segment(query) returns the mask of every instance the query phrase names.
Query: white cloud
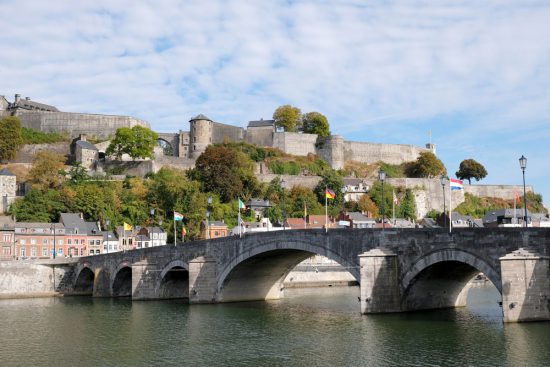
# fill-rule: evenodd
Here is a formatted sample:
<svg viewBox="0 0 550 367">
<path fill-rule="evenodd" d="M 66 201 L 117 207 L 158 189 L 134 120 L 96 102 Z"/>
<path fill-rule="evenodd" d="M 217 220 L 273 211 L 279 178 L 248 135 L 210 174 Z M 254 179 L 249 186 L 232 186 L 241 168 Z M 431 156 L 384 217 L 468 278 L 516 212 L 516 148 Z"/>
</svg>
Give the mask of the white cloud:
<svg viewBox="0 0 550 367">
<path fill-rule="evenodd" d="M 329 116 L 333 131 L 349 139 L 421 144 L 427 141 L 427 130 L 434 129 L 434 138 L 449 166 L 455 165 L 467 154 L 487 156 L 491 177 L 505 180 L 505 175 L 498 174 L 504 152 L 532 149 L 534 155 L 548 155 L 545 140 L 549 136 L 550 72 L 547 66 L 550 62 L 550 4 L 544 1 L 429 1 L 388 2 L 336 1 L 271 1 L 267 2 L 225 1 L 182 2 L 178 1 L 116 1 L 74 2 L 66 0 L 48 1 L 2 1 L 3 7 L 25 15 L 0 18 L 2 52 L 0 94 L 20 92 L 65 110 L 132 115 L 149 121 L 156 130 L 165 131 L 186 130 L 188 118 L 200 112 L 220 121 L 244 125 L 249 119 L 268 118 L 279 104 L 288 103 L 301 107 L 305 111 L 317 110 Z M 540 187 L 549 196 L 548 176 L 540 174 Z"/>
</svg>

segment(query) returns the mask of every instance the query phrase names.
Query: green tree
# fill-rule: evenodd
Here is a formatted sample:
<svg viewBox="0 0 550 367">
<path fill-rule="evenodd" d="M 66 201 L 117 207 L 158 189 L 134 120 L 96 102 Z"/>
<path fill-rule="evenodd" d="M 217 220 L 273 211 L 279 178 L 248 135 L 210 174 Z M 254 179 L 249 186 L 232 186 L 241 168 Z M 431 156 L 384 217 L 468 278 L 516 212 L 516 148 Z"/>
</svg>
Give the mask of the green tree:
<svg viewBox="0 0 550 367">
<path fill-rule="evenodd" d="M 483 165 L 473 159 L 465 159 L 460 164 L 459 169 L 456 173 L 456 176 L 461 180 L 466 179 L 470 182 L 468 183 L 471 184 L 471 179 L 473 178 L 478 181 L 486 177 L 488 173 Z"/>
<path fill-rule="evenodd" d="M 290 132 L 295 132 L 301 125 L 301 111 L 299 108 L 288 105 L 284 105 L 279 107 L 274 111 L 273 116 L 276 126 L 283 127 L 285 131 Z"/>
<path fill-rule="evenodd" d="M 10 207 L 9 214 L 15 216 L 17 221 L 26 222 L 51 222 L 57 220 L 61 212 L 66 212 L 67 208 L 62 199 L 62 193 L 58 190 L 47 190 L 44 192 L 33 188 L 24 198 L 16 200 Z"/>
<path fill-rule="evenodd" d="M 415 201 L 414 194 L 411 189 L 406 189 L 404 197 L 399 206 L 399 215 L 403 218 L 416 220 L 416 206 Z"/>
<path fill-rule="evenodd" d="M 33 183 L 33 188 L 37 188 L 45 192 L 49 189 L 61 187 L 64 181 L 66 180 L 64 168 L 65 157 L 59 153 L 44 151 L 36 153 L 33 159 L 33 165 L 28 176 L 29 182 Z"/>
<path fill-rule="evenodd" d="M 392 185 L 386 182 L 384 185 L 384 195 L 383 199 L 384 205 L 384 214 L 386 218 L 391 218 L 393 215 L 393 204 L 392 206 L 394 188 Z M 382 184 L 378 181 L 373 184 L 368 194 L 379 210 L 378 213 L 378 217 L 382 217 Z"/>
<path fill-rule="evenodd" d="M 201 181 L 204 191 L 216 193 L 220 196 L 223 202 L 228 202 L 239 197 L 247 200 L 260 193 L 260 185 L 254 173 L 254 163 L 247 155 L 242 152 L 223 146 L 208 146 L 203 154 L 200 155 L 196 162 L 194 175 Z"/>
<path fill-rule="evenodd" d="M 319 203 L 324 206 L 325 205 L 326 191 L 327 188 L 331 190 L 335 193 L 335 199 L 327 199 L 328 210 L 331 215 L 336 216 L 342 209 L 342 204 L 344 201 L 344 196 L 341 190 L 344 186 L 343 179 L 337 171 L 332 170 L 328 171 L 323 175 L 321 180 L 315 188 L 314 191 L 316 193 Z"/>
<path fill-rule="evenodd" d="M 446 175 L 446 169 L 444 165 L 441 160 L 436 157 L 432 152 L 422 152 L 419 156 L 416 161 L 411 163 L 407 168 L 407 175 L 410 177 L 424 177 L 431 178 L 436 177 L 442 175 Z"/>
<path fill-rule="evenodd" d="M 106 155 L 113 155 L 119 158 L 124 154 L 128 154 L 132 159 L 143 158 L 153 158 L 154 154 L 154 147 L 157 145 L 158 135 L 150 129 L 137 125 L 131 128 L 118 128 L 114 138 L 111 142 L 106 151 Z"/>
<path fill-rule="evenodd" d="M 0 122 L 0 161 L 9 160 L 14 158 L 17 152 L 23 144 L 23 140 L 21 132 L 21 123 L 18 117 L 14 116 L 4 117 Z"/>
<path fill-rule="evenodd" d="M 303 127 L 303 133 L 316 134 L 320 137 L 326 137 L 330 135 L 330 130 L 329 123 L 326 117 L 322 114 L 318 112 L 310 112 L 303 115 L 302 119 Z"/>
<path fill-rule="evenodd" d="M 81 183 L 90 179 L 90 177 L 80 161 L 75 161 L 72 165 L 69 171 L 68 172 L 62 171 L 62 174 L 69 177 L 70 182 L 77 185 Z"/>
</svg>

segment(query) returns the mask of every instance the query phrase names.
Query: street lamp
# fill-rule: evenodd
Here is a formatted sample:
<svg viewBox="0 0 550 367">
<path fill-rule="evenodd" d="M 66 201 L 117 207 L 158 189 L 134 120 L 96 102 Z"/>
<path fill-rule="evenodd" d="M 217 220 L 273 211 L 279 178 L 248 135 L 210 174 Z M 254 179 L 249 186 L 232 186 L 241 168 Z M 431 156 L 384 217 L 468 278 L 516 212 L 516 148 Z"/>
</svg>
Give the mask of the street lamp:
<svg viewBox="0 0 550 367">
<path fill-rule="evenodd" d="M 207 237 L 209 240 L 210 236 L 210 232 L 209 227 L 210 227 L 209 222 L 210 215 L 212 202 L 212 196 L 208 196 L 207 203 L 208 203 L 206 215 L 207 219 L 207 228 L 206 226 L 207 233 Z"/>
<path fill-rule="evenodd" d="M 440 178 L 441 186 L 442 184 L 443 198 L 444 209 L 443 212 L 444 223 L 444 227 L 445 229 L 447 225 L 446 220 L 446 203 L 445 192 L 446 178 L 442 175 Z"/>
<path fill-rule="evenodd" d="M 524 202 L 524 225 L 526 229 L 528 225 L 527 220 L 527 214 L 526 193 L 525 176 L 525 172 L 527 161 L 527 159 L 523 154 L 519 160 L 520 168 L 522 169 L 523 179 Z"/>
<path fill-rule="evenodd" d="M 382 221 L 382 228 L 384 231 L 385 225 L 385 218 L 384 199 L 384 183 L 386 176 L 386 174 L 384 170 L 382 169 L 380 169 L 379 174 L 379 179 L 381 182 L 382 193 L 381 197 L 381 201 Z"/>
<path fill-rule="evenodd" d="M 285 187 L 286 183 L 283 178 L 282 180 L 281 178 L 280 185 L 282 189 L 282 202 L 283 220 L 283 230 L 286 230 L 286 209 L 284 200 L 285 198 Z"/>
<path fill-rule="evenodd" d="M 341 189 L 343 201 L 342 199 L 342 214 L 346 213 L 345 212 L 345 200 L 346 200 L 345 196 L 347 191 L 347 187 L 345 186 L 344 185 Z"/>
<path fill-rule="evenodd" d="M 109 253 L 110 240 L 109 233 L 110 220 L 108 219 L 106 219 L 105 223 L 105 227 L 107 234 L 106 232 L 107 241 L 107 245 L 106 243 L 107 249 L 107 253 Z"/>
<path fill-rule="evenodd" d="M 57 258 L 56 257 L 56 239 L 55 222 L 53 222 L 51 228 L 53 231 L 53 238 L 54 242 L 53 247 L 53 259 Z"/>
</svg>

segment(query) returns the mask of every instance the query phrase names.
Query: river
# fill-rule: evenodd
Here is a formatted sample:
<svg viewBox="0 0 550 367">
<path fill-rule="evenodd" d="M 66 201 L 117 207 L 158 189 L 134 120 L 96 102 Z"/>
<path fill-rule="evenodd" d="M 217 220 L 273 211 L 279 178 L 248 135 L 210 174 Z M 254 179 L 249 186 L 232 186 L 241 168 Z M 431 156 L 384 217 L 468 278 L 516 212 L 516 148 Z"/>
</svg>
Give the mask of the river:
<svg viewBox="0 0 550 367">
<path fill-rule="evenodd" d="M 132 302 L 128 299 L 95 299 L 83 297 L 1 300 L 0 366 L 153 366 L 176 365 L 201 366 L 546 366 L 550 365 L 550 323 L 503 324 L 498 291 L 491 285 L 483 285 L 470 290 L 467 308 L 396 314 L 361 316 L 359 312 L 359 287 L 300 289 L 288 290 L 285 299 L 276 301 L 190 306 L 181 301 L 162 301 Z"/>
</svg>

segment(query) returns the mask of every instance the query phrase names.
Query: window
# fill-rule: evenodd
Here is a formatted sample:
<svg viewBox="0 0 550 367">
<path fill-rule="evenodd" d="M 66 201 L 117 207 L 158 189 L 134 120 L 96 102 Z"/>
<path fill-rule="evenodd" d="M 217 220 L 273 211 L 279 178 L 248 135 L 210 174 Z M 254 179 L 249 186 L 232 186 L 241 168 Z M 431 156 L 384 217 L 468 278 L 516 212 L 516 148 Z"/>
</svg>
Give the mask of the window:
<svg viewBox="0 0 550 367">
<path fill-rule="evenodd" d="M 84 251 L 81 247 L 80 252 L 80 256 L 83 256 L 84 255 Z"/>
<path fill-rule="evenodd" d="M 107 251 L 108 249 L 107 243 L 106 245 L 105 243 L 103 247 L 104 251 Z"/>
<path fill-rule="evenodd" d="M 11 255 L 11 247 L 3 247 L 2 250 L 2 255 Z"/>
<path fill-rule="evenodd" d="M 46 247 L 42 247 L 42 255 L 43 257 L 47 257 L 48 255 L 48 248 Z"/>
<path fill-rule="evenodd" d="M 96 254 L 100 254 L 100 250 L 96 250 Z"/>
<path fill-rule="evenodd" d="M 31 245 L 35 245 L 36 243 L 36 239 L 35 238 L 31 238 L 30 241 Z"/>
<path fill-rule="evenodd" d="M 11 235 L 9 234 L 4 234 L 3 237 L 3 242 L 11 242 Z"/>
<path fill-rule="evenodd" d="M 214 235 L 216 238 L 219 234 L 219 232 L 218 231 L 214 231 Z"/>
<path fill-rule="evenodd" d="M 20 251 L 20 255 L 21 257 L 25 257 L 26 255 L 26 250 L 25 248 L 21 248 Z"/>
<path fill-rule="evenodd" d="M 95 242 L 96 246 L 100 246 L 101 242 L 100 240 L 96 240 Z"/>
<path fill-rule="evenodd" d="M 94 241 L 93 240 L 89 240 L 89 245 L 92 246 L 94 245 Z"/>
<path fill-rule="evenodd" d="M 68 239 L 67 242 L 68 245 L 72 245 L 72 239 Z"/>
<path fill-rule="evenodd" d="M 58 245 L 63 245 L 63 240 L 61 239 L 62 240 L 58 240 Z"/>
<path fill-rule="evenodd" d="M 62 257 L 63 253 L 63 248 L 62 250 L 61 248 L 57 250 L 58 255 L 61 255 Z"/>
<path fill-rule="evenodd" d="M 21 239 L 20 242 L 21 245 L 25 245 L 26 244 L 26 240 L 25 239 Z"/>
<path fill-rule="evenodd" d="M 84 245 L 85 244 L 85 240 L 83 239 L 81 239 L 81 245 Z M 78 242 L 74 243 L 77 244 L 77 243 Z"/>
<path fill-rule="evenodd" d="M 89 255 L 94 255 L 94 250 L 89 250 Z"/>
</svg>

